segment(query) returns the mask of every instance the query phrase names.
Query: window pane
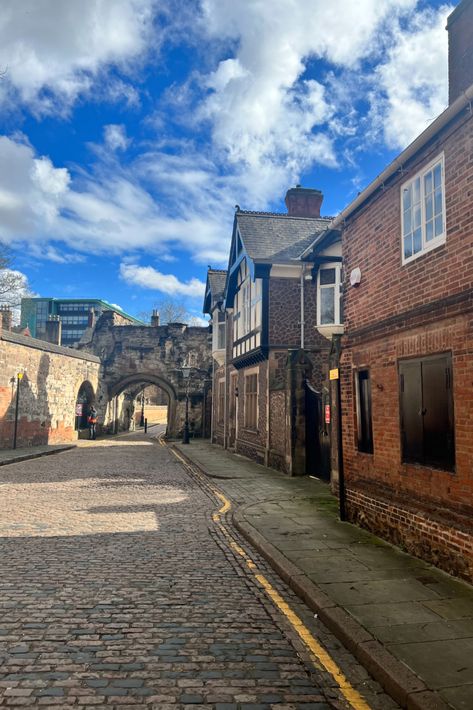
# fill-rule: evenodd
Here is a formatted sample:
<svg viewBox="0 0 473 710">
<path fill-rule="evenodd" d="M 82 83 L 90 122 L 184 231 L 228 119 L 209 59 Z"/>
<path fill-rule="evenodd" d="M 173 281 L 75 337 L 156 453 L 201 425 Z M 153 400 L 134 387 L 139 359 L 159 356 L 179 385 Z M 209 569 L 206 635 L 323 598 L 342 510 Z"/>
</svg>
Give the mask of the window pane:
<svg viewBox="0 0 473 710">
<path fill-rule="evenodd" d="M 403 189 L 403 208 L 404 210 L 408 210 L 411 206 L 411 202 L 412 190 L 411 186 Z"/>
<path fill-rule="evenodd" d="M 426 220 L 431 220 L 433 216 L 433 202 L 432 195 L 428 195 L 426 198 L 425 202 L 425 206 L 426 214 L 425 213 Z"/>
<path fill-rule="evenodd" d="M 412 213 L 410 209 L 404 213 L 404 235 L 407 235 L 411 233 L 412 229 L 412 224 L 411 217 Z"/>
<path fill-rule="evenodd" d="M 414 232 L 413 237 L 413 253 L 415 253 L 419 252 L 422 248 L 422 238 L 421 229 L 419 228 Z"/>
<path fill-rule="evenodd" d="M 442 215 L 439 215 L 439 216 L 435 218 L 435 236 L 440 236 L 443 232 L 443 222 Z"/>
<path fill-rule="evenodd" d="M 416 204 L 420 202 L 420 178 L 418 178 L 414 181 L 413 188 L 413 203 Z"/>
<path fill-rule="evenodd" d="M 331 284 L 335 284 L 336 280 L 336 271 L 333 267 L 329 269 L 321 269 L 320 274 L 320 284 L 322 285 Z"/>
<path fill-rule="evenodd" d="M 371 406 L 371 392 L 369 371 L 366 370 L 357 372 L 357 418 L 358 440 L 358 450 L 368 453 L 373 453 L 372 423 Z"/>
<path fill-rule="evenodd" d="M 435 192 L 435 214 L 437 215 L 441 213 L 442 211 L 442 193 L 441 189 L 437 189 Z"/>
<path fill-rule="evenodd" d="M 427 195 L 431 193 L 433 188 L 432 172 L 429 172 L 424 178 L 424 184 L 425 194 Z"/>
<path fill-rule="evenodd" d="M 426 228 L 426 240 L 429 241 L 433 238 L 434 234 L 433 233 L 433 221 L 431 221 L 427 223 Z"/>
<path fill-rule="evenodd" d="M 441 164 L 438 164 L 434 169 L 434 184 L 435 188 L 440 187 L 441 185 Z"/>
<path fill-rule="evenodd" d="M 335 315 L 334 309 L 334 305 L 335 287 L 325 287 L 320 290 L 321 304 L 320 308 L 321 318 L 321 324 L 333 324 Z"/>
<path fill-rule="evenodd" d="M 416 206 L 414 209 L 414 225 L 413 225 L 415 229 L 420 227 L 421 223 L 421 213 L 420 206 Z"/>
<path fill-rule="evenodd" d="M 413 255 L 412 254 L 412 240 L 411 236 L 407 236 L 404 240 L 404 258 L 408 258 Z"/>
</svg>

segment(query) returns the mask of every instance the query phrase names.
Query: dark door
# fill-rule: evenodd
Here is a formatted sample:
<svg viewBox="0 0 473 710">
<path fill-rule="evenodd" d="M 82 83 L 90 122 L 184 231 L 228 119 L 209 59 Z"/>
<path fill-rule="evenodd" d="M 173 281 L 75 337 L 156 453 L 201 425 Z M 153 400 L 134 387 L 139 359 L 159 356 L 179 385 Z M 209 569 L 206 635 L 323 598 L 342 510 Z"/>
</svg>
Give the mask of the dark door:
<svg viewBox="0 0 473 710">
<path fill-rule="evenodd" d="M 399 366 L 401 398 L 401 419 L 403 460 L 442 468 L 446 470 L 453 470 L 455 462 L 453 407 L 452 378 L 451 358 L 449 354 L 441 356 L 435 356 L 400 362 Z"/>
<path fill-rule="evenodd" d="M 330 430 L 329 415 L 330 409 L 329 396 L 328 392 L 324 393 L 317 392 L 309 383 L 306 383 L 306 473 L 328 481 L 330 480 L 331 467 L 330 462 Z"/>
</svg>

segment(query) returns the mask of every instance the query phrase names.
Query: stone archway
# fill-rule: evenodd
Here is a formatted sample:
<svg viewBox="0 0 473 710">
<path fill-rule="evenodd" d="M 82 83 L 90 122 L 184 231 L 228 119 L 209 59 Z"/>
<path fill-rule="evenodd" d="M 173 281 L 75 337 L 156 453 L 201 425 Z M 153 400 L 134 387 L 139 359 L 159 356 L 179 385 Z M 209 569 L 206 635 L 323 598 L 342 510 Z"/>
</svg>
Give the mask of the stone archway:
<svg viewBox="0 0 473 710">
<path fill-rule="evenodd" d="M 76 398 L 75 411 L 75 417 L 74 422 L 76 431 L 87 428 L 87 419 L 90 406 L 95 403 L 95 392 L 91 383 L 87 380 L 83 381 L 78 390 Z"/>
<path fill-rule="evenodd" d="M 167 380 L 154 373 L 144 371 L 123 377 L 117 382 L 109 386 L 109 402 L 111 402 L 125 390 L 135 385 L 154 384 L 166 393 L 168 400 L 167 434 L 176 432 L 176 414 L 178 397 L 174 386 Z"/>
</svg>

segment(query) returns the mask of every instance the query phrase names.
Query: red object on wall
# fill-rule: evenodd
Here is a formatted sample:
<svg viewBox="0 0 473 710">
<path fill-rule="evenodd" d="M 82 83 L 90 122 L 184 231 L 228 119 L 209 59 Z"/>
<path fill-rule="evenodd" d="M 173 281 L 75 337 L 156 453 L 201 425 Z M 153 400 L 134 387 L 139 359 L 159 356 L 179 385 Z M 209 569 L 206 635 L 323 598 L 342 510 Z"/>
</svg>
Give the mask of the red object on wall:
<svg viewBox="0 0 473 710">
<path fill-rule="evenodd" d="M 331 420 L 331 416 L 330 405 L 325 405 L 325 422 L 326 424 L 330 424 Z"/>
</svg>

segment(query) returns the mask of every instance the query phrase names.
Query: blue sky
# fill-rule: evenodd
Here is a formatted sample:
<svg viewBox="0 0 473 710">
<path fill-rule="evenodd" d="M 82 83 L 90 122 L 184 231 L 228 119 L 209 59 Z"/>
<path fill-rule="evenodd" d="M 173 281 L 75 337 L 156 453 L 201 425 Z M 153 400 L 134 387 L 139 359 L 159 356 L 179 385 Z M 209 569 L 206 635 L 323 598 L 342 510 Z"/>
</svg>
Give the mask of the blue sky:
<svg viewBox="0 0 473 710">
<path fill-rule="evenodd" d="M 200 0 L 3 0 L 0 34 L 0 240 L 12 246 L 16 267 L 32 291 L 41 296 L 103 298 L 134 314 L 146 312 L 167 298 L 183 302 L 191 315 L 200 316 L 207 264 L 225 268 L 235 203 L 243 209 L 285 211 L 283 200 L 286 190 L 298 183 L 324 191 L 323 215 L 335 215 L 447 106 L 447 48 L 446 17 L 456 4 L 421 0 Z"/>
</svg>

